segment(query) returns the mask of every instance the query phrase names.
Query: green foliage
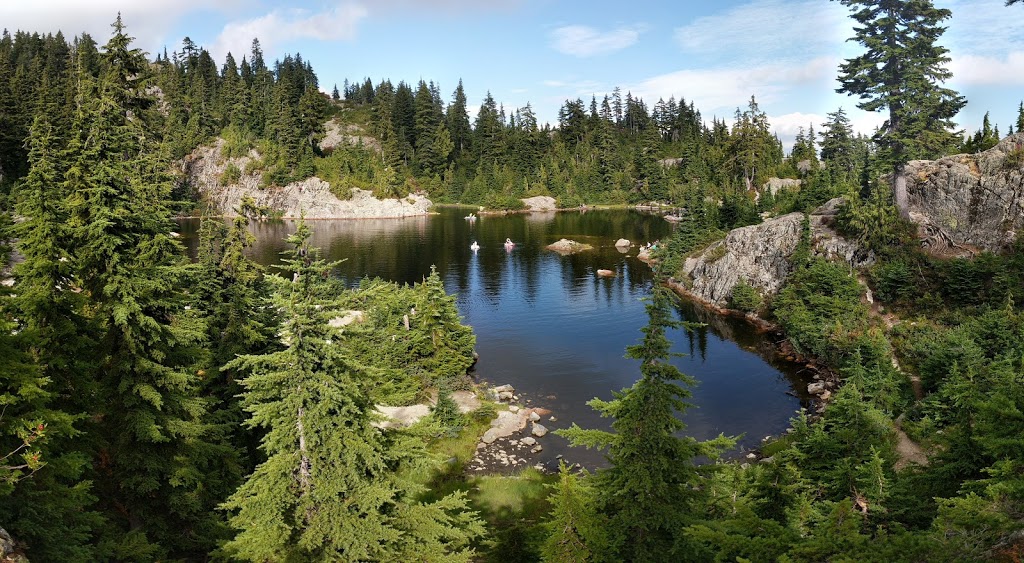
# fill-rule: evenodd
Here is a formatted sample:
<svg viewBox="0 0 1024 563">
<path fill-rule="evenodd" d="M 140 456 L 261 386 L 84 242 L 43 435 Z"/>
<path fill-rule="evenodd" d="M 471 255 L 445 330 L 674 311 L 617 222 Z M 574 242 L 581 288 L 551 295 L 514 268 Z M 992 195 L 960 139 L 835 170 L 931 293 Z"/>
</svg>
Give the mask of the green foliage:
<svg viewBox="0 0 1024 563">
<path fill-rule="evenodd" d="M 651 302 L 646 306 L 650 320 L 641 343 L 627 348 L 627 357 L 641 360 L 641 378 L 632 388 L 615 393 L 615 399 L 609 402 L 594 399 L 589 404 L 603 415 L 614 418 L 613 431 L 585 430 L 573 425 L 570 429 L 555 431 L 577 445 L 606 449 L 611 466 L 597 472 L 595 486 L 598 492 L 598 511 L 608 516 L 611 552 L 614 558 L 637 560 L 653 560 L 687 552 L 686 543 L 680 536 L 681 529 L 693 520 L 694 511 L 700 507 L 701 476 L 693 460 L 698 456 L 717 457 L 719 452 L 732 445 L 733 441 L 722 436 L 709 442 L 699 442 L 691 437 L 678 436 L 684 425 L 677 417 L 688 405 L 689 391 L 674 382 L 695 383 L 669 362 L 671 345 L 665 336 L 666 329 L 677 324 L 670 316 L 668 289 L 656 283 Z"/>
<path fill-rule="evenodd" d="M 840 64 L 840 91 L 860 97 L 859 108 L 868 111 L 888 110 L 886 125 L 875 134 L 874 141 L 879 147 L 879 157 L 893 171 L 896 205 L 905 218 L 908 211 L 904 165 L 912 159 L 931 158 L 944 154 L 956 144 L 952 119 L 967 101 L 953 90 L 940 85 L 953 75 L 945 66 L 949 61 L 948 50 L 937 42 L 945 30 L 941 23 L 951 16 L 950 10 L 936 8 L 930 0 L 915 2 L 889 2 L 885 0 L 841 0 L 842 4 L 852 9 L 851 16 L 856 23 L 853 40 L 865 47 L 865 52 Z"/>
<path fill-rule="evenodd" d="M 798 351 L 824 360 L 831 365 L 842 365 L 845 357 L 851 353 L 868 326 L 867 308 L 860 301 L 862 289 L 847 267 L 819 258 L 812 258 L 806 266 L 793 272 L 784 287 L 772 303 L 773 313 Z"/>
<path fill-rule="evenodd" d="M 422 283 L 412 288 L 405 288 L 377 279 L 366 279 L 361 282 L 358 290 L 345 296 L 346 306 L 364 320 L 347 325 L 345 330 L 354 336 L 349 344 L 355 358 L 367 368 L 367 374 L 375 382 L 371 392 L 375 401 L 387 404 L 407 404 L 424 399 L 428 388 L 445 386 L 452 390 L 467 387 L 466 373 L 474 361 L 475 337 L 470 328 L 461 324 L 454 298 L 446 294 L 439 276 L 434 269 Z"/>
<path fill-rule="evenodd" d="M 220 185 L 225 186 L 231 185 L 237 183 L 241 177 L 241 169 L 233 162 L 229 162 L 226 166 L 224 171 L 219 178 Z"/>
<path fill-rule="evenodd" d="M 340 309 L 323 277 L 332 266 L 318 258 L 318 250 L 308 248 L 310 230 L 303 223 L 289 240 L 293 248 L 283 267 L 292 279 L 272 275 L 275 307 L 282 311 L 285 349 L 267 354 L 242 356 L 230 365 L 251 374 L 242 381 L 244 406 L 251 415 L 248 424 L 268 429 L 260 445 L 268 457 L 224 505 L 231 513 L 230 523 L 239 533 L 224 549 L 235 558 L 256 561 L 293 558 L 456 561 L 469 561 L 475 553 L 468 544 L 483 532 L 480 523 L 468 509 L 464 495 L 454 494 L 428 504 L 413 501 L 420 488 L 397 472 L 400 465 L 423 455 L 421 445 L 383 434 L 372 425 L 375 417 L 367 383 L 349 352 L 326 321 Z"/>
<path fill-rule="evenodd" d="M 733 288 L 730 294 L 729 301 L 730 307 L 745 312 L 756 312 L 760 310 L 764 303 L 764 298 L 757 289 L 750 285 L 746 279 L 741 279 Z"/>
<path fill-rule="evenodd" d="M 559 463 L 558 483 L 549 486 L 551 491 L 549 499 L 552 508 L 550 520 L 544 524 L 549 534 L 542 550 L 542 560 L 549 562 L 580 562 L 601 560 L 607 555 L 608 543 L 605 518 L 596 510 L 596 497 L 594 489 L 589 483 L 589 474 L 585 470 L 578 476 L 563 462 Z"/>
</svg>

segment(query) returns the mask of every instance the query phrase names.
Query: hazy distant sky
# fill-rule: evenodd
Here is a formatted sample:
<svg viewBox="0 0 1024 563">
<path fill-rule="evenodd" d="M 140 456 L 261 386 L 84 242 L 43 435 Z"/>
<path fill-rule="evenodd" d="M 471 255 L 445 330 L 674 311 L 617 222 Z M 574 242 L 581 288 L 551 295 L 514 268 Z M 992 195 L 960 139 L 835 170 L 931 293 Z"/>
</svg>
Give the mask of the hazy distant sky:
<svg viewBox="0 0 1024 563">
<path fill-rule="evenodd" d="M 474 115 L 488 90 L 509 112 L 530 102 L 540 120 L 554 122 L 565 98 L 600 99 L 616 86 L 644 99 L 651 108 L 660 97 L 692 100 L 707 120 L 716 115 L 728 119 L 754 95 L 787 146 L 800 125 L 818 127 L 827 113 L 844 106 L 858 129 L 868 134 L 884 117 L 855 110 L 856 99 L 835 93 L 837 64 L 860 51 L 859 45 L 845 40 L 853 33 L 847 10 L 840 3 L 823 0 L 772 0 L 699 2 L 686 0 L 310 0 L 296 2 L 269 0 L 3 0 L 0 4 L 0 24 L 12 31 L 62 32 L 69 37 L 86 30 L 102 45 L 110 35 L 110 25 L 119 10 L 136 46 L 152 54 L 179 49 L 184 36 L 211 51 L 219 66 L 229 50 L 238 61 L 249 53 L 252 37 L 259 37 L 268 64 L 290 52 L 310 61 L 326 91 L 346 80 L 387 79 L 415 84 L 421 79 L 436 82 L 447 102 L 461 77 Z M 954 79 L 948 83 L 970 101 L 956 120 L 959 127 L 973 133 L 987 110 L 1003 134 L 1016 118 L 1018 105 L 1024 97 L 1024 6 L 1004 7 L 1004 0 L 942 0 L 935 3 L 954 12 L 942 43 L 949 48 Z"/>
</svg>

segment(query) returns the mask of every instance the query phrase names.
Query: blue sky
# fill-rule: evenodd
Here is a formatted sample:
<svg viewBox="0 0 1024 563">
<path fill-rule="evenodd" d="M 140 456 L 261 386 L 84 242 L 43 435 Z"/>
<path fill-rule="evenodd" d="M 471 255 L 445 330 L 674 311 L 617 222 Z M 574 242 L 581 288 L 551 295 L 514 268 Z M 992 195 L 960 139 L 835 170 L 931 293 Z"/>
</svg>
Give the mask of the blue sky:
<svg viewBox="0 0 1024 563">
<path fill-rule="evenodd" d="M 45 32 L 60 29 L 68 36 L 87 31 L 104 44 L 117 11 L 121 11 L 129 33 L 138 38 L 136 45 L 152 54 L 179 49 L 185 35 L 210 50 L 219 64 L 229 50 L 240 60 L 258 36 L 268 62 L 298 52 L 313 65 L 325 90 L 346 80 L 403 80 L 414 86 L 420 79 L 436 81 L 447 102 L 461 77 L 473 115 L 488 90 L 508 110 L 530 103 L 541 121 L 553 121 L 566 98 L 599 99 L 617 86 L 643 98 L 651 107 L 660 98 L 674 97 L 693 101 L 706 119 L 716 116 L 728 118 L 754 94 L 778 134 L 788 145 L 799 126 L 820 125 L 828 112 L 844 106 L 858 130 L 869 133 L 884 117 L 855 109 L 856 99 L 835 92 L 838 63 L 859 52 L 859 46 L 846 40 L 853 32 L 846 7 L 826 0 L 768 0 L 700 2 L 682 0 L 582 1 L 534 0 L 307 0 L 295 3 L 272 0 L 52 0 L 2 1 L 0 19 L 4 27 Z M 947 84 L 968 98 L 968 105 L 956 119 L 959 127 L 973 133 L 987 110 L 1003 134 L 1016 119 L 1018 103 L 1024 98 L 1024 6 L 1004 7 L 1004 0 L 936 0 L 936 4 L 954 12 L 942 41 L 950 51 L 953 79 Z"/>
</svg>

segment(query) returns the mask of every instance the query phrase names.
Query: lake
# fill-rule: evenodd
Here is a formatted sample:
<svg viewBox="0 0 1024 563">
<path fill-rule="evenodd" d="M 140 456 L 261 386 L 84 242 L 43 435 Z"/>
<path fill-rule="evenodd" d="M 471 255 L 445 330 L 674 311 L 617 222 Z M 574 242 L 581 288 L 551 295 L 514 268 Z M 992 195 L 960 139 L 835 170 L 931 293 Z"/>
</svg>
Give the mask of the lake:
<svg viewBox="0 0 1024 563">
<path fill-rule="evenodd" d="M 584 403 L 593 398 L 612 399 L 612 391 L 630 387 L 639 377 L 639 362 L 624 358 L 626 346 L 638 343 L 647 320 L 643 299 L 651 290 L 652 270 L 636 258 L 638 245 L 667 236 L 674 227 L 659 216 L 631 210 L 598 210 L 484 217 L 472 222 L 465 219 L 466 209 L 443 208 L 437 215 L 404 219 L 308 221 L 313 231 L 312 243 L 330 260 L 343 260 L 338 271 L 352 287 L 367 275 L 406 284 L 421 281 L 435 264 L 448 292 L 455 294 L 464 322 L 474 328 L 480 357 L 474 376 L 493 385 L 512 384 L 525 405 L 549 408 L 558 421 L 542 421 L 550 429 L 565 427 L 574 422 L 585 428 L 607 428 L 610 420 L 601 418 Z M 706 326 L 692 333 L 682 329 L 669 332 L 675 351 L 686 355 L 673 360 L 681 370 L 699 380 L 684 418 L 688 434 L 704 440 L 720 434 L 740 436 L 738 451 L 756 447 L 764 436 L 784 432 L 790 419 L 806 400 L 806 381 L 798 373 L 800 366 L 776 360 L 771 343 L 742 321 L 715 316 L 682 301 L 677 308 L 680 319 L 706 322 Z M 286 235 L 295 231 L 295 221 L 259 222 L 250 227 L 258 239 L 251 256 L 262 264 L 278 264 Z M 592 467 L 603 463 L 602 453 L 569 447 L 564 439 L 550 434 L 541 440 L 544 451 L 528 459 L 552 465 L 557 456 Z M 594 250 L 564 257 L 544 247 L 562 237 L 593 245 Z M 184 220 L 181 226 L 186 242 L 194 239 L 198 220 Z M 635 243 L 625 254 L 613 246 L 620 237 Z M 616 278 L 597 278 L 597 269 L 614 269 Z M 509 237 L 516 245 L 508 252 L 502 244 Z M 479 251 L 469 249 L 478 240 Z"/>
</svg>

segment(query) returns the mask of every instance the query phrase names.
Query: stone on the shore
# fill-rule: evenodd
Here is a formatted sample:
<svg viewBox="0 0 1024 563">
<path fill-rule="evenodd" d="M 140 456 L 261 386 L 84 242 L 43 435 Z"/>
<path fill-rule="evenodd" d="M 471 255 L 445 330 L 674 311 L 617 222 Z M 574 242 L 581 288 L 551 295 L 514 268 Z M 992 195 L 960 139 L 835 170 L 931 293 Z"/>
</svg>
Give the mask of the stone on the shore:
<svg viewBox="0 0 1024 563">
<path fill-rule="evenodd" d="M 514 392 L 514 388 L 508 384 L 497 386 L 492 388 L 492 391 L 497 394 L 503 392 Z"/>
<path fill-rule="evenodd" d="M 537 437 L 542 437 L 546 435 L 548 431 L 546 427 L 538 423 L 534 423 L 532 429 L 532 434 Z"/>
<path fill-rule="evenodd" d="M 540 415 L 536 412 L 530 412 L 529 416 L 529 420 L 532 422 L 536 422 L 540 420 L 541 419 Z"/>
<path fill-rule="evenodd" d="M 510 412 L 517 413 L 519 412 L 520 408 L 518 405 L 509 405 L 509 407 L 508 408 Z"/>
<path fill-rule="evenodd" d="M 819 395 L 825 392 L 825 382 L 814 382 L 807 385 L 807 393 L 815 395 Z"/>
<path fill-rule="evenodd" d="M 539 444 L 536 445 L 536 446 L 531 449 L 531 453 L 538 453 L 543 450 L 543 447 Z"/>
<path fill-rule="evenodd" d="M 523 438 L 519 441 L 526 446 L 532 446 L 537 444 L 537 443 L 536 439 L 530 436 L 528 436 Z"/>
<path fill-rule="evenodd" d="M 503 391 L 498 393 L 498 400 L 504 402 L 511 401 L 513 398 L 513 393 L 508 391 Z"/>
<path fill-rule="evenodd" d="M 496 428 L 489 428 L 484 434 L 481 440 L 484 444 L 490 444 L 494 442 L 500 435 L 500 430 Z"/>
</svg>

